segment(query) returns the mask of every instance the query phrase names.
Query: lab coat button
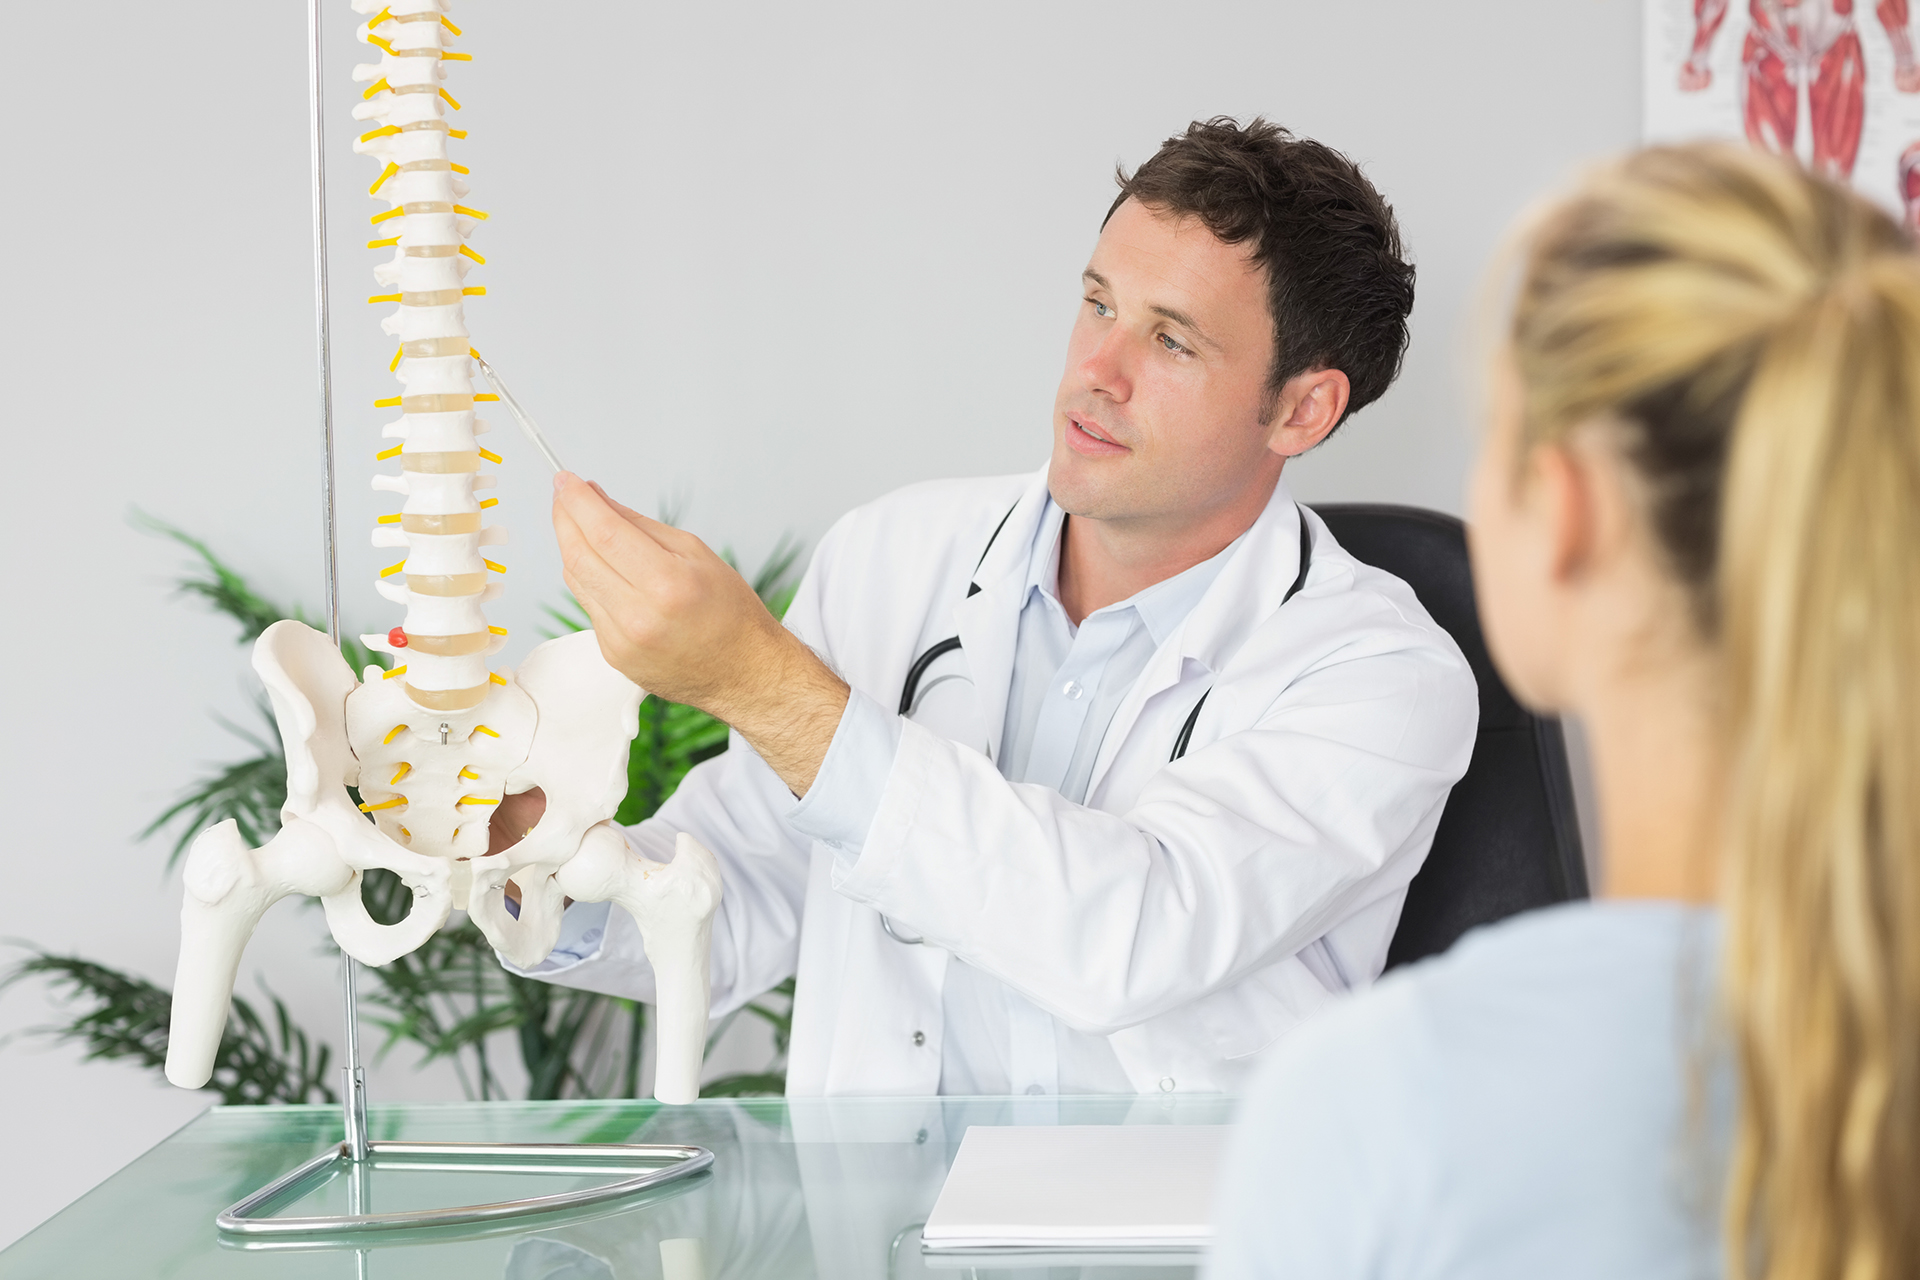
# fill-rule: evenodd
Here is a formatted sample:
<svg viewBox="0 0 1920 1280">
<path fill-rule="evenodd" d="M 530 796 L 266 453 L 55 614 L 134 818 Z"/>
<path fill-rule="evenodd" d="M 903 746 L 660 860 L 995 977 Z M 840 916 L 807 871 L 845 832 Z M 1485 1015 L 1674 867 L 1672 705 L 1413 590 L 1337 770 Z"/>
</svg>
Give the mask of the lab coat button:
<svg viewBox="0 0 1920 1280">
<path fill-rule="evenodd" d="M 1062 693 L 1070 699 L 1078 700 L 1084 692 L 1083 686 L 1075 681 L 1069 680 L 1062 686 Z"/>
<path fill-rule="evenodd" d="M 915 1030 L 912 1035 L 912 1042 L 914 1046 L 919 1047 L 924 1045 L 926 1038 L 923 1031 Z"/>
</svg>

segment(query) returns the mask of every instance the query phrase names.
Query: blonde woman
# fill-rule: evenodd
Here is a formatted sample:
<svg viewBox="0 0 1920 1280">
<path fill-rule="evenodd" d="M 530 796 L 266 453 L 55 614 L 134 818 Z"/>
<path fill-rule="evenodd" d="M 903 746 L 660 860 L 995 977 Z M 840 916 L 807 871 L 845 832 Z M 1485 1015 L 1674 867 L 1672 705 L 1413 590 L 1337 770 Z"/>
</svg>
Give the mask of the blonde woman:
<svg viewBox="0 0 1920 1280">
<path fill-rule="evenodd" d="M 1488 642 L 1511 686 L 1532 705 L 1578 714 L 1591 736 L 1607 843 L 1603 900 L 1538 913 L 1474 933 L 1445 957 L 1390 979 L 1287 1043 L 1248 1103 L 1225 1186 L 1213 1277 L 1761 1277 L 1765 1280 L 1883 1280 L 1920 1275 L 1920 258 L 1892 221 L 1872 206 L 1781 161 L 1725 147 L 1646 151 L 1597 176 L 1547 214 L 1528 238 L 1470 513 L 1476 577 Z"/>
</svg>

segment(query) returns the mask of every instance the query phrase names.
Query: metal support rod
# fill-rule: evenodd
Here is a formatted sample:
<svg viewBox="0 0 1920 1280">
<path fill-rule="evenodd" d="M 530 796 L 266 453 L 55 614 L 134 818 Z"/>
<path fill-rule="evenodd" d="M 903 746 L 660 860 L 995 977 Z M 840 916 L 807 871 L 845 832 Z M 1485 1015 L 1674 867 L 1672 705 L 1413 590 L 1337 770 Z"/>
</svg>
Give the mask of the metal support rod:
<svg viewBox="0 0 1920 1280">
<path fill-rule="evenodd" d="M 319 0 L 308 0 L 309 88 L 315 318 L 318 355 L 318 384 L 322 437 L 322 508 L 326 622 L 330 642 L 337 647 L 341 641 L 337 552 L 334 427 L 332 407 L 325 165 L 323 64 Z M 365 1078 L 359 1050 L 354 960 L 342 953 L 342 986 L 345 1038 L 343 1077 L 344 1129 L 347 1149 L 355 1163 L 366 1160 L 368 1149 Z"/>
<path fill-rule="evenodd" d="M 325 578 L 325 608 L 329 638 L 337 646 L 340 640 L 336 521 L 334 437 L 331 389 L 331 367 L 325 174 L 321 26 L 319 0 L 308 0 L 311 162 L 316 331 L 318 350 L 323 463 L 322 482 L 323 545 Z"/>
<path fill-rule="evenodd" d="M 344 1136 L 348 1154 L 355 1163 L 366 1161 L 369 1148 L 365 1074 L 360 1058 L 354 965 L 353 957 L 342 953 L 345 1042 L 345 1065 L 343 1069 Z"/>
</svg>

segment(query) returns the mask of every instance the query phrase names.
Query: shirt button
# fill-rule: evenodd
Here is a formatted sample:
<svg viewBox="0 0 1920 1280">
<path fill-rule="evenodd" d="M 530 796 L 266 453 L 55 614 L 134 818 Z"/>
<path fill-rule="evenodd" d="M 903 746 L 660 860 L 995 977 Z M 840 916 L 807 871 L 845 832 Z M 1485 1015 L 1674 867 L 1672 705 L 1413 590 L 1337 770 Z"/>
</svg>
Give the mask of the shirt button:
<svg viewBox="0 0 1920 1280">
<path fill-rule="evenodd" d="M 1167 1093 L 1175 1092 L 1176 1084 L 1174 1077 L 1164 1077 L 1159 1082 L 1159 1087 L 1162 1092 Z"/>
<path fill-rule="evenodd" d="M 1046 1091 L 1042 1085 L 1036 1083 L 1028 1085 L 1024 1092 L 1031 1096 L 1043 1095 Z"/>
<path fill-rule="evenodd" d="M 1062 687 L 1062 693 L 1070 699 L 1079 699 L 1084 691 L 1083 686 L 1077 682 L 1069 680 Z"/>
<path fill-rule="evenodd" d="M 919 1047 L 924 1045 L 926 1038 L 923 1031 L 915 1030 L 912 1035 L 912 1042 L 914 1046 Z"/>
</svg>

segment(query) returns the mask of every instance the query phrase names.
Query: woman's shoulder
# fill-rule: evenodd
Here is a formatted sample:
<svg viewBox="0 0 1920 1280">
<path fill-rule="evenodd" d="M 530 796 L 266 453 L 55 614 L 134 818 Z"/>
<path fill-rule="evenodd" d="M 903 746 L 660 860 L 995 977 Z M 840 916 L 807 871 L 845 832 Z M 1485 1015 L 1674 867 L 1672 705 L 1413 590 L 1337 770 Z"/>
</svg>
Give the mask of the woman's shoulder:
<svg viewBox="0 0 1920 1280">
<path fill-rule="evenodd" d="M 1669 1172 L 1687 1101 L 1687 1055 L 1696 1051 L 1718 938 L 1712 914 L 1676 904 L 1607 902 L 1548 909 L 1475 931 L 1444 955 L 1393 973 L 1365 993 L 1341 1002 L 1279 1045 L 1246 1103 L 1239 1166 L 1266 1189 L 1264 1211 L 1286 1219 L 1288 1242 L 1264 1250 L 1291 1275 L 1311 1260 L 1318 1274 L 1517 1276 L 1554 1273 L 1561 1249 L 1589 1260 L 1562 1275 L 1672 1274 L 1667 1263 L 1693 1245 L 1693 1228 L 1676 1213 Z M 1235 1264 L 1220 1275 L 1275 1274 Z"/>
<path fill-rule="evenodd" d="M 1680 980 L 1710 970 L 1718 939 L 1714 914 L 1675 902 L 1574 903 L 1532 912 L 1470 932 L 1444 954 L 1388 974 L 1369 991 L 1335 1006 L 1324 1019 L 1302 1030 L 1296 1050 L 1335 1059 L 1354 1049 L 1391 1041 L 1397 1058 L 1411 1053 L 1424 1058 L 1473 1057 L 1492 1052 L 1511 1064 L 1514 1049 L 1531 1042 L 1544 1052 L 1575 1053 L 1578 1041 L 1600 1038 L 1616 1041 L 1625 1023 L 1645 1023 L 1649 1031 L 1672 1027 L 1676 1001 L 1696 984 Z"/>
</svg>

